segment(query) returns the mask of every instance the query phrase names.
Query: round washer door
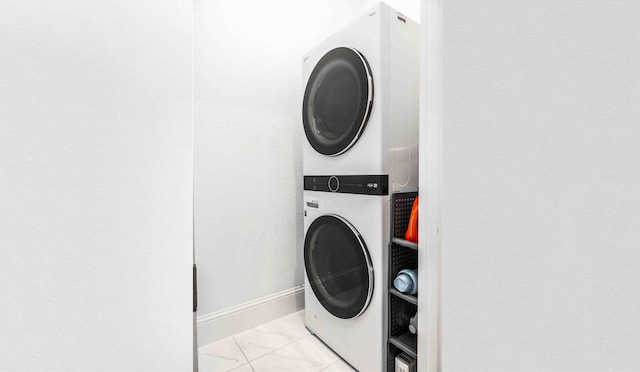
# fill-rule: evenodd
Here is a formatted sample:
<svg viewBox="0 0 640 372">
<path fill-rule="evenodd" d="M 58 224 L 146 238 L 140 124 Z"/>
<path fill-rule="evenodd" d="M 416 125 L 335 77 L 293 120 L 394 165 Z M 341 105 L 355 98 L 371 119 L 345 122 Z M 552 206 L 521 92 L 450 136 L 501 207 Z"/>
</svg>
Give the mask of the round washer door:
<svg viewBox="0 0 640 372">
<path fill-rule="evenodd" d="M 322 216 L 316 219 L 310 226 L 305 237 L 304 248 L 304 257 L 307 279 L 316 297 L 326 310 L 335 316 L 344 319 L 354 318 L 362 314 L 366 309 L 371 299 L 374 284 L 373 269 L 367 248 L 362 238 L 355 228 L 342 217 L 332 214 Z"/>
<path fill-rule="evenodd" d="M 362 133 L 368 121 L 373 101 L 373 80 L 369 66 L 363 55 L 353 48 L 340 47 L 330 51 L 323 56 L 314 68 L 307 82 L 303 100 L 303 123 L 306 136 L 311 146 L 318 152 L 325 155 L 334 156 L 342 154 L 355 144 Z"/>
</svg>

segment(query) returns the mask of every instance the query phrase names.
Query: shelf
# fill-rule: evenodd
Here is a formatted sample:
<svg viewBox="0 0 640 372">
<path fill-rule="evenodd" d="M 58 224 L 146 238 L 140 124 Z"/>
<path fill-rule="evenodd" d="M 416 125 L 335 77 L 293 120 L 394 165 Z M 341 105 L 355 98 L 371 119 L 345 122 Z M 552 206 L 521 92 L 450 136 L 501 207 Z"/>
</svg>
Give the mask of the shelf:
<svg viewBox="0 0 640 372">
<path fill-rule="evenodd" d="M 392 294 L 398 297 L 415 305 L 417 305 L 417 297 L 413 295 L 408 295 L 401 292 L 394 288 L 390 288 L 389 291 Z"/>
<path fill-rule="evenodd" d="M 387 242 L 388 258 L 387 297 L 388 301 L 387 308 L 387 321 L 386 366 L 385 372 L 393 372 L 395 368 L 395 357 L 404 352 L 417 361 L 417 336 L 408 332 L 411 316 L 417 313 L 418 302 L 417 295 L 404 294 L 393 287 L 394 278 L 401 270 L 409 268 L 418 270 L 418 243 L 403 239 L 407 230 L 414 201 L 418 192 L 392 193 L 391 206 L 391 220 L 390 233 L 391 239 Z"/>
<path fill-rule="evenodd" d="M 418 249 L 418 244 L 407 240 L 395 237 L 394 236 L 391 240 L 392 243 L 408 248 L 416 250 Z"/>
<path fill-rule="evenodd" d="M 409 333 L 411 332 L 407 332 L 397 337 L 390 337 L 389 342 L 408 354 L 413 358 L 417 360 L 417 354 L 416 350 L 417 342 L 417 336 L 414 334 Z"/>
</svg>

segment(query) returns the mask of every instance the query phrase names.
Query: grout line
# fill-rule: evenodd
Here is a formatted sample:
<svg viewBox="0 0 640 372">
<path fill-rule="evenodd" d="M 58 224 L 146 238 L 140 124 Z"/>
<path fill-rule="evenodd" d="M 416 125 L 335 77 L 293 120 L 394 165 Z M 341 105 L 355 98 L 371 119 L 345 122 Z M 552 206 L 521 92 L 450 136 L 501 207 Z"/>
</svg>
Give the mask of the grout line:
<svg viewBox="0 0 640 372">
<path fill-rule="evenodd" d="M 254 359 L 253 361 L 256 361 L 265 357 L 279 350 L 296 342 L 308 337 L 312 336 L 314 335 L 310 334 L 306 336 L 305 336 L 280 347 L 281 348 L 274 349 L 263 355 L 259 357 Z M 251 364 L 251 362 L 249 362 L 249 363 L 253 370 L 253 366 Z M 332 351 L 331 349 L 328 350 Z M 255 372 L 255 368 L 254 371 Z"/>
<path fill-rule="evenodd" d="M 270 354 L 271 354 L 277 350 L 280 350 L 278 349 L 274 349 L 276 350 L 271 350 L 271 351 L 261 356 L 254 359 L 253 361 L 256 361 L 265 357 Z M 250 361 L 249 363 L 251 363 Z M 253 369 L 253 366 L 252 367 Z"/>
<path fill-rule="evenodd" d="M 305 328 L 305 330 L 307 333 L 306 335 L 295 339 L 288 343 L 281 346 L 281 347 L 272 350 L 265 354 L 258 357 L 253 360 L 254 361 L 264 358 L 266 356 L 306 338 L 312 337 L 316 337 Z M 328 368 L 332 365 L 337 363 L 343 359 L 331 349 L 327 347 L 324 343 L 322 343 L 323 347 L 338 357 L 338 359 L 322 367 L 317 371 L 322 371 Z M 238 334 L 231 336 L 245 358 L 251 369 L 255 372 L 255 369 L 246 355 L 239 344 L 235 337 Z M 255 329 L 261 325 L 254 327 Z M 267 324 L 273 322 L 273 321 L 266 323 Z M 279 319 L 273 320 L 275 321 Z M 246 330 L 245 332 L 250 330 Z M 241 366 L 235 367 L 237 368 Z"/>
<path fill-rule="evenodd" d="M 290 342 L 285 344 L 278 348 L 272 350 L 265 354 L 253 359 L 254 361 L 262 358 L 263 357 L 283 348 L 308 337 L 313 336 L 305 327 L 305 330 L 308 334 L 304 336 L 297 338 Z M 235 335 L 231 336 L 239 347 L 241 351 L 247 360 L 248 362 L 252 362 L 246 356 L 242 350 L 242 348 L 239 344 L 235 338 Z M 258 326 L 248 330 L 242 332 L 246 332 L 258 327 L 260 326 Z M 327 347 L 332 353 L 334 351 L 332 350 Z M 323 344 L 325 347 L 327 346 Z"/>
<path fill-rule="evenodd" d="M 248 364 L 250 362 L 249 360 L 242 349 L 242 348 L 239 344 L 237 340 L 235 339 L 235 335 L 233 336 L 231 336 L 234 342 L 238 347 L 238 348 L 241 352 Z"/>
<path fill-rule="evenodd" d="M 295 340 L 288 343 L 284 345 L 277 349 L 275 350 L 278 350 L 290 345 L 296 342 L 304 339 L 310 336 L 312 336 L 312 334 L 310 334 L 296 339 Z"/>
<path fill-rule="evenodd" d="M 239 366 L 235 367 L 231 370 L 226 371 L 228 372 L 232 372 L 236 371 L 240 368 L 243 367 L 243 366 L 248 364 L 253 372 L 255 372 L 255 370 L 253 368 L 250 363 L 244 363 Z"/>
</svg>

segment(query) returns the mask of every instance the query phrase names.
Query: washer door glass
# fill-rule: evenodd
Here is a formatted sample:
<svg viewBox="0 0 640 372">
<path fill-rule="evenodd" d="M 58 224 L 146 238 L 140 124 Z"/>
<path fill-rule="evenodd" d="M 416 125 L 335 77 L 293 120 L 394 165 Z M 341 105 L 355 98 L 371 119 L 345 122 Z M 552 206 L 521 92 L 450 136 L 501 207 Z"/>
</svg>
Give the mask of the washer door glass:
<svg viewBox="0 0 640 372">
<path fill-rule="evenodd" d="M 336 215 L 325 215 L 316 219 L 310 226 L 305 237 L 304 250 L 305 267 L 308 281 L 316 297 L 326 310 L 338 318 L 346 319 L 357 317 L 365 311 L 370 301 L 373 290 L 373 270 L 367 248 L 362 238 L 352 225 L 343 218 Z"/>
<path fill-rule="evenodd" d="M 306 86 L 303 102 L 303 123 L 306 136 L 312 147 L 321 154 L 333 156 L 342 154 L 355 144 L 367 124 L 373 101 L 373 82 L 368 64 L 363 56 L 356 50 L 349 48 L 342 47 L 331 50 L 320 59 L 311 74 Z"/>
</svg>

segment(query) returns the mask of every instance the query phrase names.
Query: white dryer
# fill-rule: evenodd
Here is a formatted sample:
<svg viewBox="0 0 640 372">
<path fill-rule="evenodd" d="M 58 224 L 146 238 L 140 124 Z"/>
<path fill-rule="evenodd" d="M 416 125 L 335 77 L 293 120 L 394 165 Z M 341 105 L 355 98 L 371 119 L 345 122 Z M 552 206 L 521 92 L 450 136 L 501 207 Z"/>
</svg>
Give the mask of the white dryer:
<svg viewBox="0 0 640 372">
<path fill-rule="evenodd" d="M 327 39 L 304 56 L 302 65 L 304 93 L 302 112 L 303 125 L 306 138 L 303 142 L 303 174 L 307 177 L 353 175 L 387 176 L 388 192 L 411 191 L 417 189 L 419 65 L 419 25 L 383 3 L 379 4 Z"/>
<path fill-rule="evenodd" d="M 385 357 L 386 353 L 385 293 L 387 252 L 387 244 L 389 240 L 389 200 L 387 196 L 357 195 L 311 191 L 304 191 L 304 235 L 305 289 L 305 323 L 308 329 L 358 371 L 386 371 Z"/>
</svg>

